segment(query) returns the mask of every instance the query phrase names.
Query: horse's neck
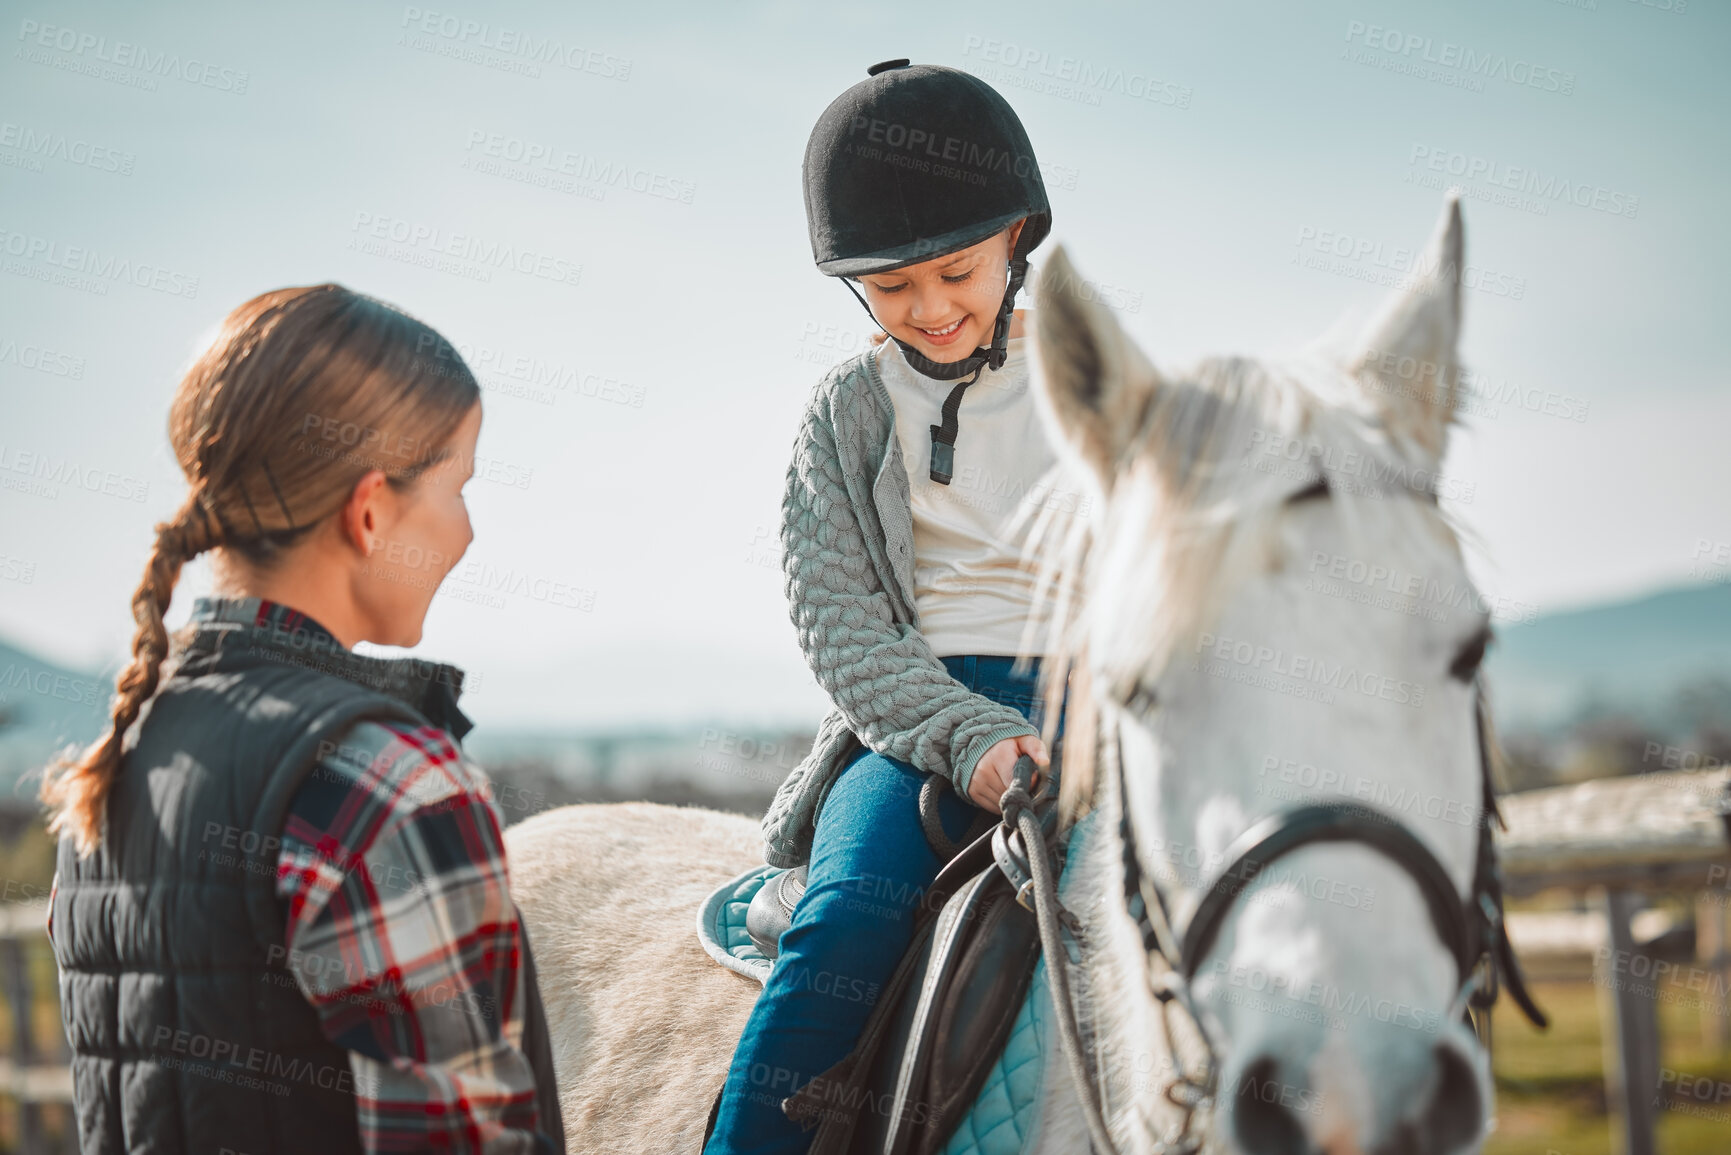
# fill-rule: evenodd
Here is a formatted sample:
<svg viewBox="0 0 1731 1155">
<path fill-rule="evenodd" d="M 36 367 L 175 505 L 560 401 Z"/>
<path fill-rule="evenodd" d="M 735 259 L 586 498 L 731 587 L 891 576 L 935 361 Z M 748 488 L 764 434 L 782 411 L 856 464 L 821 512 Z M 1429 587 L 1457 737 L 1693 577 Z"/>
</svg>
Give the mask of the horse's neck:
<svg viewBox="0 0 1731 1155">
<path fill-rule="evenodd" d="M 1069 858 L 1060 886 L 1061 901 L 1079 918 L 1084 928 L 1082 964 L 1071 980 L 1079 1018 L 1091 1029 L 1084 1037 L 1106 1088 L 1107 1119 L 1124 1155 L 1135 1155 L 1154 1150 L 1149 1136 L 1161 1133 L 1177 1119 L 1163 1092 L 1174 1072 L 1154 1002 L 1148 990 L 1138 936 L 1123 909 L 1120 852 L 1113 834 L 1116 817 L 1096 810 L 1083 818 L 1073 831 Z M 1087 1132 L 1076 1089 L 1072 1082 L 1055 1027 L 1045 1035 L 1047 1087 L 1040 1141 L 1036 1149 L 1041 1154 L 1087 1149 Z M 1054 998 L 1054 1014 L 1062 1012 Z"/>
</svg>

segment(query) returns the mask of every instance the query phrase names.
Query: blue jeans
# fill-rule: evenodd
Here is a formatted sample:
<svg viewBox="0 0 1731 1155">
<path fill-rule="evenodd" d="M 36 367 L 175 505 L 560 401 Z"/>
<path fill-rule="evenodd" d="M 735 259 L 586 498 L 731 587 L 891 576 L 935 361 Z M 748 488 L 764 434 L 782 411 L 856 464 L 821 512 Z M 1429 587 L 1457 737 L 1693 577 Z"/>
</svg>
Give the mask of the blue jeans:
<svg viewBox="0 0 1731 1155">
<path fill-rule="evenodd" d="M 917 904 L 942 865 L 928 844 L 919 821 L 918 796 L 925 775 L 904 762 L 864 750 L 845 767 L 822 805 L 816 824 L 805 893 L 779 943 L 778 959 L 738 1042 L 706 1155 L 804 1155 L 812 1138 L 782 1114 L 780 1101 L 846 1056 L 858 1040 L 878 996 L 911 941 Z M 1013 674 L 1008 657 L 962 656 L 942 659 L 950 674 L 977 693 L 1038 718 L 1038 662 L 1025 674 Z M 982 810 L 950 789 L 939 794 L 940 821 L 951 840 L 959 839 Z"/>
</svg>

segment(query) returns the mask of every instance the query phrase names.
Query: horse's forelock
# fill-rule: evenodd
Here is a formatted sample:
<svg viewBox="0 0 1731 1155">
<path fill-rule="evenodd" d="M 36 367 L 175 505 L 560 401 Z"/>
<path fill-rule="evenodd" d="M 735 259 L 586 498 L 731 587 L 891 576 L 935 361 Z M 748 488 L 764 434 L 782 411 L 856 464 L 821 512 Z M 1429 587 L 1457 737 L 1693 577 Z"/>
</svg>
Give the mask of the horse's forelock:
<svg viewBox="0 0 1731 1155">
<path fill-rule="evenodd" d="M 1055 702 L 1063 692 L 1065 674 L 1087 667 L 1098 676 L 1079 687 L 1071 677 L 1071 721 L 1066 723 L 1065 813 L 1074 815 L 1093 793 L 1093 759 L 1076 740 L 1077 710 L 1093 715 L 1089 694 L 1123 699 L 1144 670 L 1163 669 L 1174 653 L 1205 630 L 1232 591 L 1265 554 L 1284 499 L 1301 486 L 1290 471 L 1304 468 L 1308 455 L 1292 461 L 1277 449 L 1294 444 L 1379 457 L 1387 452 L 1366 412 L 1336 400 L 1354 398 L 1351 380 L 1328 358 L 1303 356 L 1272 363 L 1241 357 L 1207 358 L 1190 375 L 1160 383 L 1143 412 L 1137 437 L 1109 481 L 1071 476 L 1072 487 L 1091 490 L 1101 497 L 1081 519 L 1047 509 L 1037 520 L 1028 540 L 1041 568 L 1036 596 L 1053 608 L 1045 646 Z M 1340 486 L 1330 498 L 1348 505 L 1366 498 Z M 1061 467 L 1072 474 L 1083 466 L 1073 463 Z"/>
</svg>

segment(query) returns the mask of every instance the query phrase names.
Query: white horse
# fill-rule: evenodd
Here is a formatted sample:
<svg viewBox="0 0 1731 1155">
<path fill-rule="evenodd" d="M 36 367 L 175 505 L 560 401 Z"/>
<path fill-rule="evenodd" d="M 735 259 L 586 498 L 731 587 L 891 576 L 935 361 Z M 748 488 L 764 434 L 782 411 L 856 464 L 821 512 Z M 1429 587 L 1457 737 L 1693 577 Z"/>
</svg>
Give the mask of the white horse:
<svg viewBox="0 0 1731 1155">
<path fill-rule="evenodd" d="M 1196 1032 L 1179 1023 L 1177 1057 L 1169 1055 L 1142 945 L 1124 900 L 1117 782 L 1122 771 L 1141 869 L 1164 891 L 1181 926 L 1232 843 L 1259 818 L 1325 797 L 1357 799 L 1401 821 L 1440 861 L 1463 901 L 1472 883 L 1480 797 L 1474 673 L 1488 630 L 1452 529 L 1430 497 L 1454 408 L 1462 237 L 1453 196 L 1414 277 L 1352 342 L 1316 346 L 1286 360 L 1206 359 L 1185 374 L 1156 372 L 1058 251 L 1048 260 L 1035 313 L 1042 409 L 1073 470 L 1098 496 L 1086 530 L 1043 534 L 1051 588 L 1073 592 L 1047 649 L 1075 671 L 1063 803 L 1093 827 L 1066 874 L 1062 896 L 1084 924 L 1080 990 L 1109 1131 L 1119 1152 L 1153 1153 L 1181 1116 L 1162 1091 L 1195 1060 Z M 1488 1061 L 1457 1016 L 1458 973 L 1410 874 L 1369 846 L 1322 842 L 1297 849 L 1260 874 L 1231 905 L 1189 989 L 1218 1061 L 1216 1098 L 1193 1122 L 1211 1151 L 1383 1155 L 1477 1151 L 1491 1106 Z M 694 1152 L 758 986 L 715 965 L 693 942 L 694 910 L 709 891 L 761 859 L 756 822 L 703 809 L 629 804 L 566 807 L 537 816 L 508 832 L 514 891 L 528 921 L 545 994 L 568 1136 L 574 1150 Z M 1028 1150 L 1055 1153 L 1088 1150 L 1081 1100 L 1055 1042 L 1048 1046 L 1039 1130 Z"/>
</svg>

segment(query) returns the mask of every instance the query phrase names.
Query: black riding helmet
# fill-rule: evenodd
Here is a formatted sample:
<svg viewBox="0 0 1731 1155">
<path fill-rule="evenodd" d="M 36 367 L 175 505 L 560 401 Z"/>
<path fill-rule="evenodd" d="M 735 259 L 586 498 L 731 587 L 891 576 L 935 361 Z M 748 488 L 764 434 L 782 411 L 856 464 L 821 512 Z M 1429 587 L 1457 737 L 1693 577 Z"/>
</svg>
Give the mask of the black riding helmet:
<svg viewBox="0 0 1731 1155">
<path fill-rule="evenodd" d="M 847 90 L 824 111 L 809 138 L 803 165 L 805 203 L 814 259 L 821 273 L 842 278 L 869 313 L 869 307 L 847 278 L 894 270 L 967 248 L 1026 218 L 1011 256 L 1009 277 L 990 345 L 955 363 L 935 362 L 891 334 L 910 365 L 925 376 L 944 381 L 963 379 L 945 401 L 942 426 L 933 426 L 932 478 L 948 484 L 961 394 L 985 367 L 1003 366 L 1014 302 L 1026 276 L 1028 254 L 1050 234 L 1050 205 L 1027 133 L 1010 105 L 991 86 L 962 70 L 898 59 L 869 67 L 868 78 Z"/>
</svg>

